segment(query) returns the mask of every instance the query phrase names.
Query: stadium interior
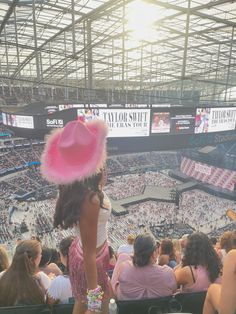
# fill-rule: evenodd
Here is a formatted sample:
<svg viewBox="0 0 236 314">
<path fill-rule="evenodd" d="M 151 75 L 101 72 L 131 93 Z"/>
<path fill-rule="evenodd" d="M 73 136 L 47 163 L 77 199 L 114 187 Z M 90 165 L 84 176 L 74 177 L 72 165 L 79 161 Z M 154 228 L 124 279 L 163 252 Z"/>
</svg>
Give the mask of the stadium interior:
<svg viewBox="0 0 236 314">
<path fill-rule="evenodd" d="M 104 189 L 112 203 L 112 212 L 108 226 L 108 242 L 116 254 L 129 235 L 151 234 L 160 244 L 163 239 L 181 240 L 183 236 L 201 232 L 219 242 L 226 231 L 235 234 L 235 221 L 227 210 L 236 211 L 236 33 L 236 2 L 227 0 L 69 0 L 0 0 L 0 246 L 4 246 L 11 261 L 18 241 L 38 237 L 45 247 L 57 249 L 64 238 L 77 235 L 76 227 L 64 230 L 53 227 L 53 219 L 59 187 L 44 180 L 40 172 L 41 158 L 47 136 L 53 130 L 62 128 L 70 121 L 83 118 L 85 122 L 97 119 L 105 121 L 109 128 L 107 143 L 107 165 L 108 181 Z M 207 289 L 190 294 L 188 299 L 184 294 L 146 300 L 117 300 L 119 314 L 148 314 L 176 312 L 203 313 L 203 306 L 206 295 Z M 72 314 L 73 304 L 59 304 L 49 309 L 47 305 L 30 305 L 2 308 L 0 296 L 0 313 L 59 313 Z M 169 309 L 174 297 L 181 309 Z M 236 249 L 236 241 L 231 249 Z"/>
</svg>

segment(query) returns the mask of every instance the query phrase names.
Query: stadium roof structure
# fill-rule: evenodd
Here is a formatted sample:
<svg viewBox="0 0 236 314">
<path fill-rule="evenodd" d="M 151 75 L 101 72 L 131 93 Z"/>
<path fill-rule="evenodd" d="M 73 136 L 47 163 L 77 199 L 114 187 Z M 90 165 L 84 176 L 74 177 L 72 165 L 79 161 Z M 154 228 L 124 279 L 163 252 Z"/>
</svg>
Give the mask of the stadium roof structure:
<svg viewBox="0 0 236 314">
<path fill-rule="evenodd" d="M 0 1 L 0 86 L 26 86 L 46 88 L 82 88 L 91 90 L 98 89 L 119 91 L 136 90 L 153 91 L 157 90 L 178 91 L 180 100 L 186 90 L 200 91 L 202 99 L 217 100 L 222 92 L 236 85 L 236 36 L 235 32 L 236 20 L 236 2 L 223 0 L 139 0 L 4 0 Z M 221 100 L 227 100 L 226 92 Z"/>
</svg>

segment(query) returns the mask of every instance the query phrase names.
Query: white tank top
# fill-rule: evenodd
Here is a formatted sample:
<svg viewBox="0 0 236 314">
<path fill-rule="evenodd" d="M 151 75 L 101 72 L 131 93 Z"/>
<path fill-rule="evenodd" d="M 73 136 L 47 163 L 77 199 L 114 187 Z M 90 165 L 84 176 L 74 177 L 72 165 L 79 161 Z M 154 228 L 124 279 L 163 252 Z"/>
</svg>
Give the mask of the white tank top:
<svg viewBox="0 0 236 314">
<path fill-rule="evenodd" d="M 97 234 L 97 241 L 96 248 L 100 247 L 107 239 L 108 237 L 108 222 L 111 212 L 111 203 L 108 197 L 105 192 L 103 192 L 104 196 L 103 203 L 103 207 L 105 208 L 100 208 L 98 219 Z M 80 231 L 78 227 L 79 245 L 82 247 Z"/>
</svg>

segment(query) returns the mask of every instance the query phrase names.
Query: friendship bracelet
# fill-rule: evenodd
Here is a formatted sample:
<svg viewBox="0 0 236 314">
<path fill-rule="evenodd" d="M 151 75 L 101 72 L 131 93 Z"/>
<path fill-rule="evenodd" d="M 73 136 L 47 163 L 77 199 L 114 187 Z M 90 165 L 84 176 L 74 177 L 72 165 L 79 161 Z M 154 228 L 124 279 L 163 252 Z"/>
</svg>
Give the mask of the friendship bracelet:
<svg viewBox="0 0 236 314">
<path fill-rule="evenodd" d="M 99 286 L 98 285 L 95 289 L 87 290 L 87 302 L 88 310 L 93 311 L 96 313 L 100 313 L 102 304 L 102 300 L 104 292 L 103 292 L 101 287 Z"/>
</svg>

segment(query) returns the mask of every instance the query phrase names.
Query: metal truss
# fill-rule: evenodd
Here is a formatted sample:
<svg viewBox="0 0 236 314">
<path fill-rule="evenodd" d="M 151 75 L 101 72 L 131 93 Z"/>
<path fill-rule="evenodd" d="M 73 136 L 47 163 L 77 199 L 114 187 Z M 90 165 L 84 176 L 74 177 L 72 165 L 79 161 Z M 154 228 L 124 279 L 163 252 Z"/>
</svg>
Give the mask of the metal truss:
<svg viewBox="0 0 236 314">
<path fill-rule="evenodd" d="M 89 89 L 101 89 L 109 91 L 177 91 L 181 101 L 186 91 L 192 90 L 201 92 L 201 100 L 218 100 L 221 93 L 231 87 L 236 86 L 236 36 L 235 32 L 236 20 L 236 2 L 223 0 L 143 0 L 147 6 L 151 4 L 156 6 L 158 12 L 153 28 L 157 37 L 149 41 L 148 37 L 134 43 L 127 27 L 127 11 L 133 0 L 1 0 L 0 5 L 0 83 L 3 89 L 6 85 L 10 90 L 15 87 L 22 88 L 28 86 L 40 88 L 57 87 L 72 89 L 80 88 Z"/>
</svg>

